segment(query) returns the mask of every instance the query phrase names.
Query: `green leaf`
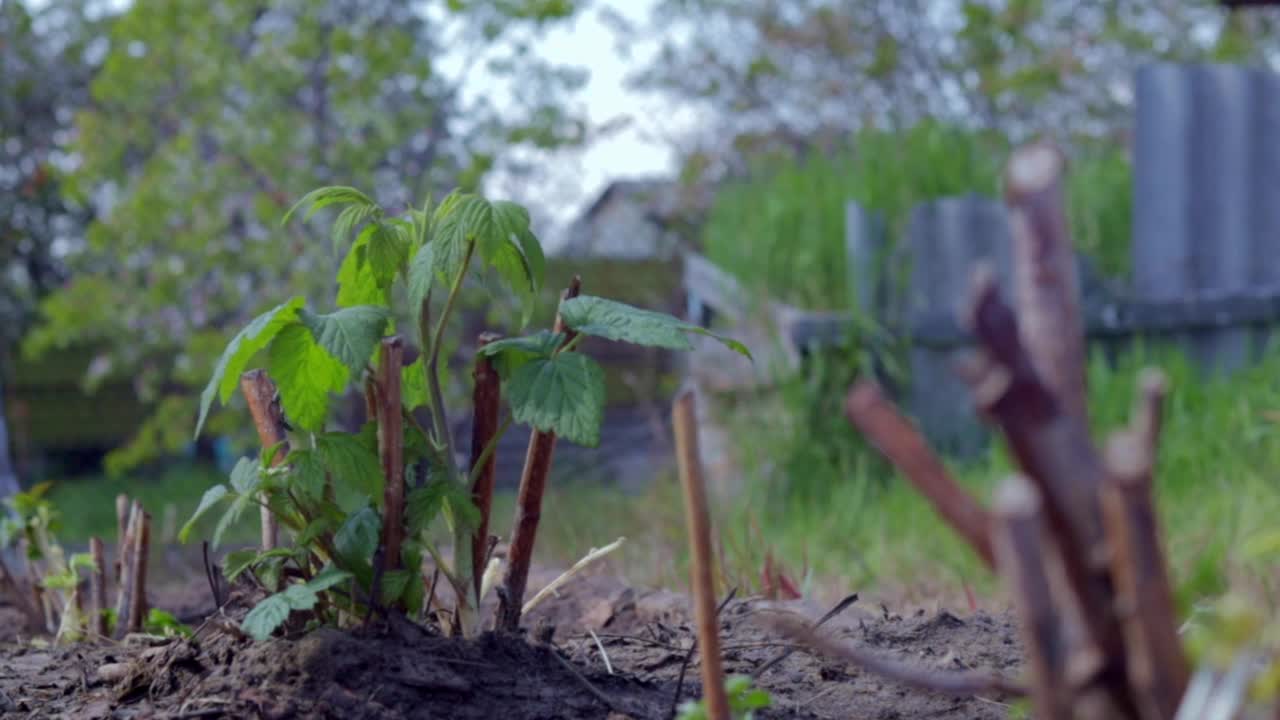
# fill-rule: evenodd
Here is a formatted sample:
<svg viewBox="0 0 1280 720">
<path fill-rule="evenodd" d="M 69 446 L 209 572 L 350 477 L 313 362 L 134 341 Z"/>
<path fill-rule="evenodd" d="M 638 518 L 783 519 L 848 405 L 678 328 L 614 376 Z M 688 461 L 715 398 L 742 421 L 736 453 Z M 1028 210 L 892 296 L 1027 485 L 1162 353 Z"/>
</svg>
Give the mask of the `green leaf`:
<svg viewBox="0 0 1280 720">
<path fill-rule="evenodd" d="M 325 533 L 333 530 L 337 527 L 337 523 L 330 518 L 325 516 L 321 516 L 310 521 L 299 535 L 296 540 L 297 545 L 305 547 L 308 546 Z"/>
<path fill-rule="evenodd" d="M 375 280 L 379 288 L 389 288 L 397 275 L 405 268 L 410 247 L 408 237 L 387 223 L 375 222 L 362 232 L 362 236 L 368 233 L 368 246 L 366 256 L 366 261 L 371 269 Z"/>
<path fill-rule="evenodd" d="M 381 214 L 381 208 L 375 205 L 358 204 L 349 206 L 343 210 L 335 221 L 331 232 L 334 250 L 338 251 L 342 244 L 354 231 L 360 224 Z"/>
<path fill-rule="evenodd" d="M 340 266 L 337 278 L 339 285 L 337 303 L 339 307 L 350 307 L 362 305 L 373 305 L 384 306 L 389 305 L 390 292 L 388 288 L 380 287 L 371 265 L 364 260 L 368 249 L 368 238 L 362 236 L 349 250 Z"/>
<path fill-rule="evenodd" d="M 427 483 L 425 486 L 410 490 L 406 499 L 406 532 L 409 537 L 415 537 L 428 529 L 433 521 L 443 508 L 445 497 L 452 482 L 442 479 Z"/>
<path fill-rule="evenodd" d="M 349 516 L 336 533 L 334 539 L 335 549 L 344 563 L 354 568 L 363 568 L 371 565 L 373 555 L 378 545 L 381 529 L 381 520 L 377 512 L 366 506 Z"/>
<path fill-rule="evenodd" d="M 369 363 L 386 327 L 390 315 L 386 308 L 365 305 L 345 308 L 330 314 L 316 314 L 303 310 L 299 314 L 301 322 L 311 331 L 316 341 L 322 348 L 348 368 L 352 378 L 356 377 Z"/>
<path fill-rule="evenodd" d="M 402 403 L 405 409 L 412 410 L 418 407 L 428 404 L 428 392 L 424 362 L 424 356 L 420 355 L 414 362 L 402 368 L 401 375 L 401 387 Z"/>
<path fill-rule="evenodd" d="M 261 466 L 257 460 L 243 457 L 237 461 L 230 475 L 230 483 L 232 488 L 241 495 L 252 494 L 258 490 L 262 480 L 261 473 Z"/>
<path fill-rule="evenodd" d="M 195 433 L 198 437 L 216 395 L 224 405 L 235 391 L 247 363 L 260 351 L 273 341 L 278 334 L 296 320 L 298 311 L 304 305 L 304 297 L 298 296 L 260 315 L 234 336 L 218 360 L 212 377 L 202 393 L 200 411 Z"/>
<path fill-rule="evenodd" d="M 152 607 L 148 612 L 143 624 L 144 631 L 150 634 L 168 636 L 180 635 L 189 637 L 192 633 L 190 628 L 179 621 L 172 613 Z"/>
<path fill-rule="evenodd" d="M 228 494 L 228 489 L 225 485 L 219 484 L 208 489 L 203 495 L 196 510 L 188 521 L 181 529 L 178 536 L 180 541 L 185 544 L 197 521 Z"/>
<path fill-rule="evenodd" d="M 297 210 L 305 205 L 311 205 L 302 219 L 307 220 L 322 208 L 337 204 L 354 204 L 367 207 L 377 207 L 376 203 L 362 192 L 352 187 L 338 186 L 328 186 L 315 189 L 302 197 L 282 218 L 281 225 L 286 225 Z"/>
<path fill-rule="evenodd" d="M 478 349 L 478 355 L 493 358 L 496 370 L 502 378 L 509 379 L 514 371 L 526 363 L 537 358 L 549 358 L 564 340 L 563 334 L 543 330 L 533 335 L 502 339 L 485 344 Z"/>
<path fill-rule="evenodd" d="M 446 283 L 450 283 L 460 270 L 465 259 L 469 243 L 472 239 L 461 211 L 470 198 L 475 198 L 455 190 L 448 195 L 436 208 L 431 221 L 433 236 L 430 246 L 434 248 L 432 260 L 435 273 Z"/>
<path fill-rule="evenodd" d="M 407 276 L 409 307 L 415 318 L 420 311 L 421 305 L 430 291 L 433 282 L 435 263 L 435 245 L 427 244 L 417 250 L 409 264 Z"/>
<path fill-rule="evenodd" d="M 223 574 L 228 581 L 232 581 L 259 560 L 259 551 L 249 548 L 229 552 L 223 559 Z"/>
<path fill-rule="evenodd" d="M 371 501 L 378 503 L 382 498 L 384 479 L 379 458 L 359 437 L 337 432 L 323 434 L 316 437 L 316 446 L 333 480 L 337 502 L 343 510 L 349 512 Z"/>
<path fill-rule="evenodd" d="M 330 393 L 342 391 L 352 372 L 316 342 L 313 332 L 303 325 L 292 325 L 281 332 L 271 345 L 269 357 L 270 372 L 279 389 L 283 409 L 291 422 L 299 428 L 315 432 L 322 429 L 327 416 Z"/>
<path fill-rule="evenodd" d="M 613 340 L 677 350 L 688 350 L 693 348 L 687 334 L 693 333 L 714 338 L 736 352 L 751 359 L 750 351 L 743 344 L 667 314 L 637 308 L 618 302 L 594 296 L 581 296 L 564 301 L 560 307 L 560 314 L 567 326 L 581 333 Z"/>
<path fill-rule="evenodd" d="M 277 593 L 261 601 L 247 614 L 242 622 L 242 629 L 256 640 L 261 641 L 268 639 L 276 629 L 285 622 L 289 615 L 291 610 L 290 602 L 284 597 L 283 593 Z"/>
<path fill-rule="evenodd" d="M 380 597 L 383 604 L 390 604 L 396 602 L 404 595 L 409 583 L 416 574 L 409 570 L 393 570 L 384 572 L 382 576 Z"/>
<path fill-rule="evenodd" d="M 533 293 L 541 288 L 545 272 L 545 258 L 540 242 L 531 229 L 531 220 L 527 209 L 515 203 L 507 201 L 496 201 L 492 203 L 493 211 L 499 231 L 504 234 L 507 241 L 515 244 L 520 250 L 527 269 L 527 280 Z"/>
<path fill-rule="evenodd" d="M 481 516 L 480 511 L 467 491 L 462 487 L 451 483 L 444 499 L 444 510 L 449 522 L 451 531 L 456 532 L 460 529 L 467 531 L 474 530 L 479 527 Z"/>
<path fill-rule="evenodd" d="M 333 586 L 350 579 L 354 576 L 351 573 L 332 566 L 327 566 L 307 583 L 307 587 L 314 592 L 319 593 Z"/>
<path fill-rule="evenodd" d="M 286 459 L 289 469 L 286 478 L 287 487 L 299 491 L 302 496 L 311 499 L 320 499 L 323 495 L 326 473 L 324 460 L 318 451 L 310 449 L 293 450 Z"/>
<path fill-rule="evenodd" d="M 249 494 L 237 495 L 218 522 L 211 539 L 211 544 L 215 549 L 220 547 L 222 538 L 230 527 L 240 520 L 244 513 L 254 502 L 253 496 Z"/>
<path fill-rule="evenodd" d="M 590 447 L 598 446 L 603 415 L 605 389 L 603 370 L 593 359 L 578 353 L 563 353 L 555 356 L 532 359 L 513 372 L 508 382 L 508 397 L 515 421 L 528 424 L 541 431 L 550 431 L 567 440 Z"/>
</svg>

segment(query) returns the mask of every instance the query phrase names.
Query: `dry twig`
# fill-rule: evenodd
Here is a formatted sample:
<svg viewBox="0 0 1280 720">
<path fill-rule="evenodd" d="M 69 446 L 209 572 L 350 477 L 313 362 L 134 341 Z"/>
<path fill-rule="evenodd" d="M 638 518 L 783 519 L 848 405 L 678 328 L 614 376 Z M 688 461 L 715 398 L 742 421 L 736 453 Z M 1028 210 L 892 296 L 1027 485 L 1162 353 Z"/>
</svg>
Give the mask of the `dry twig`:
<svg viewBox="0 0 1280 720">
<path fill-rule="evenodd" d="M 106 568 L 104 543 L 100 537 L 95 536 L 90 538 L 90 552 L 93 564 L 90 580 L 90 611 L 89 632 L 98 639 L 107 637 L 107 627 L 105 611 L 107 602 L 106 595 Z"/>
<path fill-rule="evenodd" d="M 384 519 L 382 542 L 384 550 L 383 567 L 389 571 L 402 567 L 401 548 L 404 537 L 404 516 L 406 493 L 403 456 L 403 423 L 401 385 L 404 345 L 398 336 L 382 340 L 377 385 L 377 434 L 379 453 L 385 480 L 384 491 Z"/>
<path fill-rule="evenodd" d="M 990 538 L 991 519 L 985 508 L 956 482 L 916 428 L 886 397 L 876 382 L 863 380 L 857 383 L 847 396 L 845 407 L 848 418 L 899 470 L 906 478 L 933 506 L 936 512 L 972 547 L 989 569 L 995 568 Z"/>
<path fill-rule="evenodd" d="M 1129 679 L 1143 720 L 1165 720 L 1174 716 L 1190 678 L 1190 668 L 1177 632 L 1177 614 L 1171 585 L 1161 551 L 1158 525 L 1151 494 L 1151 457 L 1147 450 L 1151 435 L 1135 432 L 1121 432 L 1113 435 L 1107 449 L 1106 461 L 1110 474 L 1103 496 L 1104 514 L 1111 547 L 1111 565 L 1127 651 Z"/>
<path fill-rule="evenodd" d="M 684 491 L 685 507 L 692 561 L 691 579 L 699 644 L 702 656 L 701 666 L 704 697 L 709 718 L 713 720 L 729 720 L 729 708 L 724 682 L 714 595 L 714 582 L 710 519 L 697 437 L 695 398 L 692 390 L 685 389 L 675 400 L 673 415 L 679 475 Z"/>
<path fill-rule="evenodd" d="M 500 402 L 500 379 L 490 358 L 477 354 L 474 371 L 472 443 L 469 468 L 473 473 L 477 464 L 481 462 L 485 450 L 497 436 L 499 428 Z M 471 537 L 471 569 L 478 606 L 480 601 L 489 539 L 488 532 L 496 468 L 496 453 L 491 453 L 478 473 L 471 488 L 472 499 L 479 511 L 480 520 Z M 478 340 L 478 348 L 501 337 L 492 333 L 483 333 Z"/>
<path fill-rule="evenodd" d="M 888 679 L 930 691 L 955 695 L 974 695 L 984 693 L 997 693 L 1020 697 L 1026 695 L 1025 688 L 999 675 L 975 672 L 930 671 L 884 658 L 860 648 L 833 639 L 820 636 L 802 619 L 779 614 L 772 619 L 770 624 L 781 634 L 822 654 L 848 662 Z"/>
<path fill-rule="evenodd" d="M 1040 499 L 1035 489 L 1023 478 L 1014 475 L 999 488 L 996 503 L 996 552 L 1000 572 L 1014 596 L 1031 673 L 1036 717 L 1045 720 L 1071 720 L 1071 703 L 1066 691 L 1067 662 L 1065 640 L 1044 564 L 1046 558 L 1054 557 L 1045 545 L 1045 526 Z"/>
<path fill-rule="evenodd" d="M 280 446 L 269 462 L 274 467 L 283 462 L 290 450 L 286 441 L 285 421 L 279 404 L 276 400 L 276 387 L 264 370 L 256 369 L 242 374 L 240 385 L 254 423 L 260 442 L 264 449 Z M 275 548 L 279 541 L 278 523 L 264 501 L 260 509 L 261 537 L 261 550 L 268 551 Z"/>
</svg>

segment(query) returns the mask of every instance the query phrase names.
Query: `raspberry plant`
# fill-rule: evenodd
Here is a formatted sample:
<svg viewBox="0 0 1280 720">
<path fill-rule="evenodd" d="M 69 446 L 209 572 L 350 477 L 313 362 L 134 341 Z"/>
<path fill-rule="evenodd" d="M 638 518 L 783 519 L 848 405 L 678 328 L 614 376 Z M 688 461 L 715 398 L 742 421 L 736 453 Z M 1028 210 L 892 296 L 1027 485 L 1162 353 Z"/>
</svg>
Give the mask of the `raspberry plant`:
<svg viewBox="0 0 1280 720">
<path fill-rule="evenodd" d="M 239 460 L 227 483 L 209 488 L 180 536 L 186 542 L 195 521 L 216 507 L 225 507 L 211 539 L 216 547 L 227 528 L 251 507 L 265 506 L 293 539 L 292 546 L 232 552 L 226 559 L 225 574 L 232 579 L 247 571 L 273 593 L 248 613 L 244 629 L 259 640 L 268 637 L 297 611 L 314 623 L 337 623 L 392 606 L 416 614 L 425 602 L 420 569 L 424 555 L 432 556 L 455 592 L 463 629 L 475 627 L 467 618 L 480 601 L 470 579 L 477 563 L 469 533 L 483 521 L 467 490 L 499 439 L 496 435 L 472 468 L 459 467 L 455 460 L 442 383 L 454 380 L 440 363 L 442 343 L 467 277 L 489 268 L 521 302 L 520 326 L 527 324 L 542 286 L 545 258 L 525 207 L 459 191 L 396 217 L 354 187 L 324 187 L 305 195 L 284 218 L 285 223 L 304 206 L 306 219 L 324 208 L 340 209 L 331 227 L 335 251 L 348 246 L 337 273 L 336 309 L 325 314 L 307 307 L 303 296 L 293 297 L 254 319 L 227 345 L 201 398 L 197 436 L 215 401 L 228 402 L 254 358 L 262 353 L 289 431 L 286 446 L 265 447 L 258 458 Z M 598 445 L 605 398 L 604 372 L 593 359 L 575 351 L 584 335 L 679 350 L 691 349 L 690 335 L 712 333 L 674 317 L 589 295 L 560 302 L 561 332 L 539 332 L 484 344 L 475 358 L 496 368 L 511 415 L 502 430 L 514 422 L 588 447 Z M 375 413 L 358 433 L 329 431 L 330 397 L 355 385 L 378 398 L 378 350 L 393 333 L 393 301 L 404 296 L 415 318 L 420 357 L 400 370 L 399 411 Z M 382 471 L 377 416 L 402 418 L 404 473 Z M 388 512 L 384 494 L 388 474 L 416 479 L 405 494 L 404 513 Z M 455 539 L 454 563 L 448 564 L 429 540 L 428 529 L 443 516 Z M 389 523 L 403 529 L 399 557 L 389 557 L 384 529 Z M 749 358 L 747 348 L 734 340 L 713 336 Z M 413 411 L 426 407 L 432 420 L 423 428 Z"/>
</svg>

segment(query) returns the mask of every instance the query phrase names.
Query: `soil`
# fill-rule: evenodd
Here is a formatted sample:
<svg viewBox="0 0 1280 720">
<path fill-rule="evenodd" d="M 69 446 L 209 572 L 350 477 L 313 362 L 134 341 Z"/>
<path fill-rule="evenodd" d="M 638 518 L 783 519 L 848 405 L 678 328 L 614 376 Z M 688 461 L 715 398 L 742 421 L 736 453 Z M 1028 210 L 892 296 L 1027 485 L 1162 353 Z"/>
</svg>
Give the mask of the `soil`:
<svg viewBox="0 0 1280 720">
<path fill-rule="evenodd" d="M 701 696 L 697 653 L 682 672 L 693 636 L 686 598 L 672 592 L 633 589 L 609 575 L 590 575 L 576 579 L 526 618 L 532 639 L 487 633 L 470 640 L 451 639 L 409 621 L 374 620 L 367 628 L 339 631 L 328 628 L 256 644 L 238 632 L 235 620 L 247 610 L 248 602 L 233 603 L 224 616 L 213 614 L 209 590 L 190 583 L 157 591 L 155 601 L 198 628 L 194 639 L 133 638 L 118 644 L 41 647 L 0 638 L 0 717 L 137 718 L 502 718 L 508 720 L 543 718 L 669 719 L 678 687 L 681 701 Z M 1008 717 L 1005 697 L 953 697 L 923 692 L 878 678 L 850 665 L 799 651 L 771 667 L 756 683 L 771 693 L 774 705 L 757 717 L 889 720 L 900 718 L 984 719 Z M 823 626 L 823 631 L 896 659 L 939 670 L 984 669 L 1016 676 L 1021 660 L 1011 616 L 977 613 L 964 616 L 922 610 L 901 616 L 881 607 L 868 608 L 855 604 Z M 824 610 L 802 601 L 771 603 L 757 597 L 730 601 L 720 613 L 725 671 L 750 675 L 790 646 L 763 623 L 769 611 L 788 610 L 816 618 Z M 8 609 L 0 608 L 0 628 L 13 627 Z M 533 588 L 555 576 L 545 571 L 530 580 Z"/>
</svg>

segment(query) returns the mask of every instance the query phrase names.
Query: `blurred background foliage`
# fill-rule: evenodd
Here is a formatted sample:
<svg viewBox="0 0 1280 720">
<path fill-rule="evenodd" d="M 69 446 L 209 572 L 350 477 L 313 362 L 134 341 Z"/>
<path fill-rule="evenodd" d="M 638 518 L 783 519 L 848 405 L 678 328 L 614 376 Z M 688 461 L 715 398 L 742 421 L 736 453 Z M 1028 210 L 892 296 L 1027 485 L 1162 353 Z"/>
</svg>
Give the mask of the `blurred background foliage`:
<svg viewBox="0 0 1280 720">
<path fill-rule="evenodd" d="M 339 183 L 366 188 L 393 211 L 455 186 L 482 188 L 498 174 L 534 185 L 536 157 L 546 165 L 602 135 L 579 104 L 589 64 L 561 65 L 540 54 L 539 40 L 591 12 L 605 17 L 632 65 L 631 90 L 697 116 L 696 124 L 661 139 L 676 157 L 688 213 L 678 224 L 685 245 L 700 249 L 762 296 L 813 309 L 848 309 L 851 295 L 844 250 L 844 204 L 851 199 L 884 214 L 891 238 L 900 237 L 915 203 L 951 194 L 999 195 L 999 172 L 1012 145 L 1046 132 L 1065 145 L 1071 157 L 1068 196 L 1075 241 L 1105 274 L 1122 284 L 1129 272 L 1131 76 L 1140 64 L 1154 61 L 1242 63 L 1274 68 L 1280 55 L 1280 14 L 1268 11 L 1226 13 L 1212 0 L 1140 3 L 1123 0 L 644 0 L 649 14 L 636 20 L 629 0 L 263 0 L 134 2 L 11 0 L 0 4 L 0 376 L 10 401 L 5 407 L 68 467 L 48 466 L 45 474 L 70 473 L 76 447 L 109 448 L 107 471 L 148 480 L 156 502 L 176 502 L 208 480 L 173 459 L 191 452 L 195 399 L 224 343 L 244 322 L 287 293 L 302 292 L 321 308 L 332 305 L 334 253 L 325 216 L 282 228 L 278 220 L 293 200 L 317 185 Z M 850 345 L 814 356 L 802 375 L 779 377 L 775 388 L 729 407 L 727 424 L 750 491 L 725 524 L 743 569 L 760 560 L 762 531 L 788 556 L 853 583 L 899 570 L 924 577 L 938 564 L 967 579 L 976 571 L 962 549 L 940 536 L 906 543 L 906 533 L 937 525 L 843 421 L 839 402 L 850 381 L 869 367 L 869 345 L 860 333 Z M 1262 469 L 1275 466 L 1274 362 L 1231 381 L 1203 381 L 1173 357 L 1151 355 L 1176 370 L 1169 448 L 1162 459 L 1162 504 L 1188 530 L 1175 540 L 1180 557 L 1222 555 L 1277 505 Z M 553 258 L 534 324 L 549 324 L 559 288 L 580 272 L 591 290 L 672 312 L 681 311 L 678 267 L 658 260 L 623 265 L 593 258 Z M 576 488 L 548 532 L 572 554 L 629 525 L 675 531 L 653 518 L 672 501 L 659 476 L 645 501 Z M 1098 417 L 1110 418 L 1128 408 L 1134 360 L 1092 370 Z M 619 403 L 665 402 L 670 376 L 637 378 L 654 368 L 619 365 L 609 391 Z M 55 498 L 104 524 L 111 518 L 73 504 L 99 505 L 129 483 L 118 478 L 55 487 Z M 476 321 L 449 342 L 465 349 L 480 329 L 510 327 L 508 308 L 474 292 L 463 299 Z M 981 491 L 1001 468 L 998 452 L 962 475 Z M 212 435 L 245 435 L 242 413 L 215 414 Z M 851 546 L 860 550 L 856 570 L 836 563 Z M 1223 429 L 1210 440 L 1196 433 L 1199 422 Z M 1246 509 L 1229 507 L 1240 492 L 1257 500 Z M 1212 502 L 1199 502 L 1200 482 L 1214 489 Z M 483 75 L 494 92 L 469 92 Z"/>
</svg>

